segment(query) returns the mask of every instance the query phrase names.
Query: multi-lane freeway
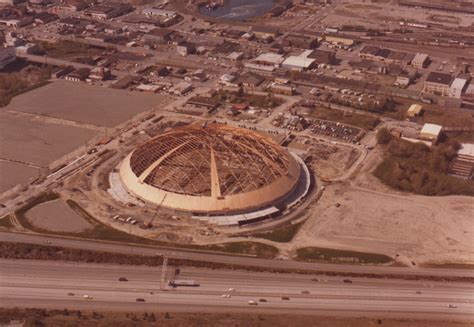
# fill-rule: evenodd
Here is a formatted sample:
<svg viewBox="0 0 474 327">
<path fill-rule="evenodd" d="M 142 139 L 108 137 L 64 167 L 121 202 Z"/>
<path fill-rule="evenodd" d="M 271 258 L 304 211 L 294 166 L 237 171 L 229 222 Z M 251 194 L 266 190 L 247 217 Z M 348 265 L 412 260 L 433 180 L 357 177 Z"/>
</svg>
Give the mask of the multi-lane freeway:
<svg viewBox="0 0 474 327">
<path fill-rule="evenodd" d="M 44 236 L 36 234 L 0 232 L 0 241 L 11 242 L 37 244 L 42 244 L 46 241 L 55 246 L 79 249 L 128 254 L 151 255 L 161 254 L 169 258 L 199 261 L 218 263 L 239 266 L 257 267 L 268 269 L 302 270 L 310 272 L 330 272 L 334 273 L 387 275 L 404 277 L 407 276 L 422 276 L 447 278 L 449 277 L 474 278 L 474 271 L 470 269 L 419 268 L 396 267 L 384 266 L 373 266 L 334 264 L 313 263 L 281 260 L 262 259 L 248 256 L 241 256 L 200 251 L 193 251 L 160 247 L 144 246 L 133 244 L 118 243 L 48 236 Z"/>
<path fill-rule="evenodd" d="M 181 267 L 179 278 L 198 282 L 200 287 L 182 287 L 161 289 L 160 268 L 90 264 L 21 260 L 0 260 L 0 307 L 14 307 L 75 308 L 101 310 L 165 310 L 194 311 L 206 309 L 211 311 L 252 310 L 267 312 L 303 312 L 310 313 L 333 312 L 357 315 L 377 315 L 425 317 L 429 315 L 433 319 L 474 319 L 474 285 L 465 283 L 427 282 L 375 279 L 351 278 L 352 283 L 344 283 L 343 278 L 311 275 L 263 273 Z M 173 268 L 169 268 L 166 279 L 170 278 Z M 129 281 L 119 281 L 119 277 L 126 277 Z M 249 301 L 255 301 L 259 305 L 249 305 Z M 136 302 L 137 297 L 145 302 Z M 91 297 L 85 300 L 84 295 Z"/>
</svg>

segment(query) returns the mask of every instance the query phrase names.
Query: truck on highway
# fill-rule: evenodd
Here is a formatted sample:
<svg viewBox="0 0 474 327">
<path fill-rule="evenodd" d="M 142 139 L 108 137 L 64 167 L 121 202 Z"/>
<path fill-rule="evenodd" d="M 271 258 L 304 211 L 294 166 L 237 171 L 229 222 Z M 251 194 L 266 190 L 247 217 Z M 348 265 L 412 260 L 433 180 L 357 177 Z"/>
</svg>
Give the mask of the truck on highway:
<svg viewBox="0 0 474 327">
<path fill-rule="evenodd" d="M 201 285 L 193 280 L 170 280 L 169 282 L 168 280 L 168 285 L 174 287 L 182 286 L 187 287 L 197 287 Z"/>
</svg>

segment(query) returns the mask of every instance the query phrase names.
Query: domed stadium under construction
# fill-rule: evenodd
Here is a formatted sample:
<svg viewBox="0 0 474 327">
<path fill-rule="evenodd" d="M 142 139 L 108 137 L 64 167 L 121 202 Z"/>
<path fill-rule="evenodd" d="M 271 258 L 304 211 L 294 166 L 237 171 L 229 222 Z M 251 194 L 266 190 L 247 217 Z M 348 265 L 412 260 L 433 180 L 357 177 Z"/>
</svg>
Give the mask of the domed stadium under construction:
<svg viewBox="0 0 474 327">
<path fill-rule="evenodd" d="M 301 159 L 277 144 L 270 138 L 250 130 L 219 124 L 193 124 L 164 133 L 139 146 L 124 159 L 120 166 L 120 175 L 122 183 L 127 191 L 147 202 L 161 207 L 189 213 L 195 218 L 222 225 L 235 225 L 257 221 L 280 213 L 287 208 L 297 203 L 308 192 L 310 181 L 309 171 Z"/>
</svg>

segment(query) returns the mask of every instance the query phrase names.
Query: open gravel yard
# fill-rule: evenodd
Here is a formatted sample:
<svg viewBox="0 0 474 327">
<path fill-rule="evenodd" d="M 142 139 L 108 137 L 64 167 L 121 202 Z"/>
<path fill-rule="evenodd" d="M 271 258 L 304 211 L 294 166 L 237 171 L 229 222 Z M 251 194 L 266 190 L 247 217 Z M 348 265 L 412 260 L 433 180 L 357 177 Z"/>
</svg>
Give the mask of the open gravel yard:
<svg viewBox="0 0 474 327">
<path fill-rule="evenodd" d="M 26 215 L 28 220 L 37 227 L 42 229 L 57 232 L 68 232 L 79 233 L 91 227 L 90 224 L 70 208 L 66 202 L 61 199 L 58 199 L 53 201 L 42 203 L 29 210 Z"/>
<path fill-rule="evenodd" d="M 0 160 L 0 193 L 2 193 L 14 186 L 28 181 L 28 179 L 38 177 L 38 172 L 37 168 L 17 163 L 5 161 Z"/>
<path fill-rule="evenodd" d="M 94 86 L 82 83 L 71 82 L 60 80 L 14 98 L 6 110 L 11 110 L 46 116 L 100 126 L 113 127 L 123 123 L 139 113 L 150 110 L 160 104 L 165 100 L 165 96 L 156 94 L 126 91 Z"/>
<path fill-rule="evenodd" d="M 48 123 L 40 121 L 32 117 L 17 117 L 13 114 L 6 112 L 0 114 L 0 158 L 28 163 L 39 166 L 48 166 L 49 164 L 81 146 L 85 146 L 86 142 L 95 136 L 97 132 L 87 129 Z"/>
<path fill-rule="evenodd" d="M 471 197 L 458 196 L 440 197 L 388 194 L 339 184 L 328 186 L 310 218 L 304 225 L 294 239 L 293 247 L 316 246 L 364 251 L 385 254 L 395 258 L 399 253 L 399 260 L 409 264 L 411 260 L 417 263 L 474 263 L 474 226 L 472 222 L 474 207 L 474 202 Z"/>
</svg>

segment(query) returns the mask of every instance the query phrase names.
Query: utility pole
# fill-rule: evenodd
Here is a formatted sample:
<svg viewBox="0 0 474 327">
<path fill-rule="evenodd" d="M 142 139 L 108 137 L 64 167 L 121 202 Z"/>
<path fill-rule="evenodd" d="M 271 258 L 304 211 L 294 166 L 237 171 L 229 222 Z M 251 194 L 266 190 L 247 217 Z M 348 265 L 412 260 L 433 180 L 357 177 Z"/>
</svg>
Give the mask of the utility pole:
<svg viewBox="0 0 474 327">
<path fill-rule="evenodd" d="M 163 262 L 161 274 L 161 287 L 160 287 L 162 291 L 165 290 L 165 281 L 167 266 L 168 262 L 168 258 L 164 256 L 163 257 Z"/>
</svg>

